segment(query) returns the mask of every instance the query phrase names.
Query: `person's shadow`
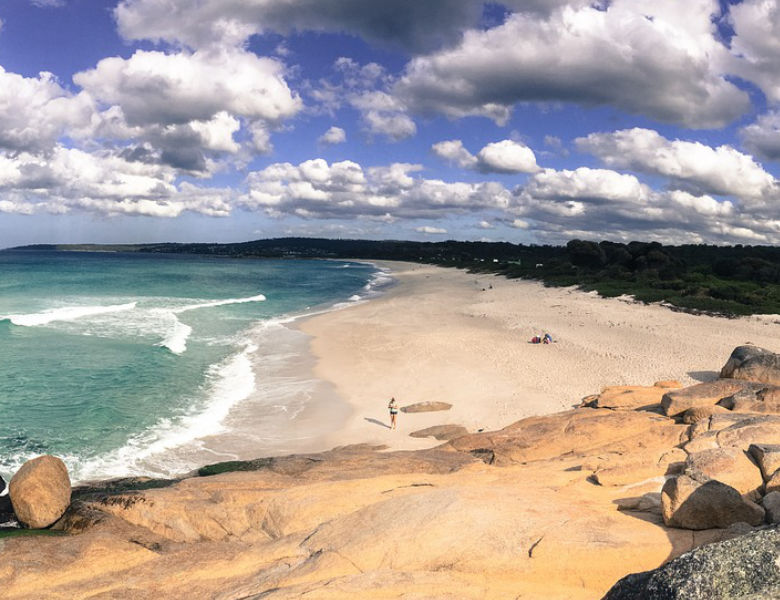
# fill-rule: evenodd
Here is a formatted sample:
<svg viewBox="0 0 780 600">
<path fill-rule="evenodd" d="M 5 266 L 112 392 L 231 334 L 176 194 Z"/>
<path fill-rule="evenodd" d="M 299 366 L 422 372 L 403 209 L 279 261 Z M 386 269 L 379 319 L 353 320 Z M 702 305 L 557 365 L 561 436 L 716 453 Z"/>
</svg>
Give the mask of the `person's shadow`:
<svg viewBox="0 0 780 600">
<path fill-rule="evenodd" d="M 365 417 L 365 420 L 371 423 L 387 428 L 391 428 L 390 425 L 376 419 L 372 418 Z"/>
</svg>

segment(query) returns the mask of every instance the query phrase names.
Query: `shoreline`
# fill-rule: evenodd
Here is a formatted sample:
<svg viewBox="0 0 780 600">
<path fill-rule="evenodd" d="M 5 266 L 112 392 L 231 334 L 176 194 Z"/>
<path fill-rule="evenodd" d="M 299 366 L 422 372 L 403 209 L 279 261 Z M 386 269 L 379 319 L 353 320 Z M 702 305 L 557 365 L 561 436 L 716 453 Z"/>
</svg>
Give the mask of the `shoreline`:
<svg viewBox="0 0 780 600">
<path fill-rule="evenodd" d="M 500 429 L 522 418 L 556 413 L 573 407 L 583 398 L 612 385 L 651 385 L 656 381 L 673 379 L 686 386 L 718 377 L 712 366 L 722 364 L 734 347 L 748 342 L 771 349 L 780 347 L 780 329 L 775 324 L 776 317 L 757 316 L 730 318 L 673 311 L 662 305 L 647 305 L 569 288 L 547 288 L 541 283 L 414 263 L 373 261 L 377 266 L 388 268 L 396 283 L 380 297 L 343 310 L 304 317 L 292 326 L 310 336 L 309 347 L 315 358 L 314 376 L 331 384 L 352 411 L 342 429 L 323 433 L 323 449 L 357 443 L 382 444 L 393 450 L 424 449 L 443 443 L 432 438 L 410 438 L 409 433 L 435 425 L 450 424 L 465 426 L 470 432 Z M 397 431 L 389 431 L 387 403 L 393 395 L 401 407 L 421 401 L 443 401 L 454 405 L 448 412 L 400 414 Z M 529 345 L 530 337 L 549 331 L 556 343 L 548 345 Z"/>
</svg>

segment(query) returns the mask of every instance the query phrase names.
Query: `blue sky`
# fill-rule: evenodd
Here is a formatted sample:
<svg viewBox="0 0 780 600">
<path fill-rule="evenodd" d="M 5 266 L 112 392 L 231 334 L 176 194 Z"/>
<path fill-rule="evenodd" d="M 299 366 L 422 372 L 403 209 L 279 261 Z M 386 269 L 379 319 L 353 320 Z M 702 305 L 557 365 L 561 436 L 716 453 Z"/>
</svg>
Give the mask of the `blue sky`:
<svg viewBox="0 0 780 600">
<path fill-rule="evenodd" d="M 778 164 L 780 157 L 780 0 L 747 0 L 733 4 L 708 0 L 511 0 L 500 2 L 425 0 L 5 0 L 0 7 L 0 247 L 29 243 L 197 241 L 232 241 L 292 235 L 364 238 L 502 240 L 525 243 L 561 243 L 573 238 L 699 243 L 777 244 L 780 240 Z"/>
</svg>

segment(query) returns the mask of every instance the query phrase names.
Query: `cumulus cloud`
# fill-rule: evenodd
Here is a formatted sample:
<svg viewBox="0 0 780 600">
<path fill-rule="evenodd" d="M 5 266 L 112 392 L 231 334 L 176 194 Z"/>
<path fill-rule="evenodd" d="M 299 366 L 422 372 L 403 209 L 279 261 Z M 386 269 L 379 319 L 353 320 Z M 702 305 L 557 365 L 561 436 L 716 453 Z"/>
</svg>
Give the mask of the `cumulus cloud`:
<svg viewBox="0 0 780 600">
<path fill-rule="evenodd" d="M 746 0 L 730 7 L 730 20 L 735 32 L 731 42 L 732 53 L 737 59 L 734 64 L 736 72 L 746 79 L 755 82 L 772 102 L 780 102 L 780 8 L 776 0 Z"/>
<path fill-rule="evenodd" d="M 38 77 L 30 78 L 9 72 L 0 67 L 0 148 L 16 151 L 42 151 L 51 148 L 67 129 L 73 135 L 77 135 L 80 130 L 90 127 L 94 111 L 91 99 L 84 93 L 74 95 L 63 88 L 51 73 L 41 72 Z"/>
<path fill-rule="evenodd" d="M 705 194 L 695 194 L 682 190 L 657 191 L 642 183 L 635 176 L 604 169 L 591 169 L 582 167 L 575 170 L 545 170 L 532 176 L 527 184 L 517 189 L 510 213 L 525 222 L 533 224 L 532 228 L 539 238 L 559 243 L 575 237 L 597 237 L 629 241 L 638 237 L 655 239 L 668 243 L 700 243 L 705 240 L 735 243 L 777 243 L 780 238 L 780 211 L 776 205 L 766 205 L 762 212 L 741 211 L 731 200 L 719 200 Z"/>
<path fill-rule="evenodd" d="M 758 117 L 758 119 L 753 123 L 744 127 L 740 130 L 740 135 L 746 147 L 753 152 L 766 159 L 771 160 L 780 160 L 780 114 L 776 109 Z"/>
<path fill-rule="evenodd" d="M 346 133 L 344 129 L 332 125 L 318 140 L 322 144 L 331 145 L 340 144 L 346 142 Z"/>
<path fill-rule="evenodd" d="M 510 140 L 505 140 L 488 144 L 482 148 L 476 156 L 472 155 L 463 145 L 462 140 L 450 140 L 437 143 L 432 146 L 432 150 L 436 155 L 449 161 L 464 169 L 476 170 L 485 173 L 500 173 L 505 174 L 532 173 L 539 170 L 533 151 L 522 143 Z"/>
<path fill-rule="evenodd" d="M 775 193 L 776 183 L 773 176 L 767 172 L 750 156 L 740 152 L 727 144 L 714 148 L 701 143 L 667 139 L 653 130 L 634 128 L 607 133 L 595 133 L 574 140 L 579 150 L 593 154 L 601 159 L 607 166 L 638 171 L 668 177 L 676 187 L 686 187 L 699 193 L 736 196 L 744 198 L 762 198 Z"/>
<path fill-rule="evenodd" d="M 101 111 L 92 118 L 92 134 L 98 138 L 130 143 L 129 153 L 148 162 L 156 160 L 189 174 L 200 176 L 214 174 L 228 155 L 239 163 L 246 163 L 253 154 L 268 154 L 272 148 L 270 132 L 302 110 L 302 100 L 286 85 L 284 65 L 276 60 L 260 57 L 241 49 L 211 50 L 207 51 L 167 53 L 156 51 L 137 51 L 128 59 L 117 57 L 103 59 L 92 69 L 75 74 L 73 80 L 84 89 L 83 94 L 95 100 Z"/>
<path fill-rule="evenodd" d="M 184 182 L 177 185 L 174 170 L 168 167 L 127 159 L 119 154 L 106 151 L 92 153 L 76 149 L 57 146 L 45 156 L 24 152 L 12 156 L 0 155 L 0 193 L 5 201 L 3 211 L 30 214 L 36 212 L 62 213 L 80 209 L 108 215 L 131 214 L 164 217 L 176 217 L 186 210 L 212 216 L 227 216 L 231 211 L 232 190 L 207 188 Z"/>
<path fill-rule="evenodd" d="M 276 60 L 257 56 L 249 52 L 237 50 L 166 54 L 162 52 L 138 50 L 128 59 L 113 57 L 101 60 L 95 68 L 75 74 L 73 80 L 95 98 L 106 104 L 120 107 L 129 125 L 170 124 L 182 124 L 196 120 L 203 121 L 210 120 L 221 111 L 240 116 L 275 123 L 295 115 L 303 108 L 300 98 L 291 91 L 284 79 L 284 66 Z"/>
<path fill-rule="evenodd" d="M 631 113 L 643 114 L 664 121 L 700 128 L 719 127 L 742 115 L 749 107 L 749 96 L 723 77 L 729 57 L 726 48 L 715 39 L 712 17 L 720 13 L 716 0 L 615 0 L 602 6 L 564 7 L 543 18 L 525 13 L 512 13 L 502 25 L 485 31 L 469 30 L 458 46 L 412 59 L 393 91 L 414 111 L 443 113 L 454 118 L 472 115 L 486 116 L 501 124 L 506 122 L 514 104 L 526 101 L 559 101 L 590 105 L 611 105 Z"/>
<path fill-rule="evenodd" d="M 489 182 L 478 183 L 446 182 L 440 180 L 419 178 L 411 175 L 422 168 L 418 165 L 396 163 L 386 167 L 375 167 L 365 170 L 356 162 L 344 161 L 328 164 L 324 159 L 314 159 L 295 165 L 288 163 L 276 163 L 262 170 L 251 173 L 247 178 L 248 192 L 240 200 L 242 206 L 250 210 L 261 210 L 274 216 L 293 215 L 310 218 L 337 218 L 358 217 L 381 218 L 416 218 L 445 215 L 489 209 L 507 209 L 511 194 L 500 184 Z"/>
<path fill-rule="evenodd" d="M 422 226 L 415 228 L 415 231 L 428 235 L 441 235 L 449 233 L 446 229 L 437 227 L 429 226 Z"/>
</svg>

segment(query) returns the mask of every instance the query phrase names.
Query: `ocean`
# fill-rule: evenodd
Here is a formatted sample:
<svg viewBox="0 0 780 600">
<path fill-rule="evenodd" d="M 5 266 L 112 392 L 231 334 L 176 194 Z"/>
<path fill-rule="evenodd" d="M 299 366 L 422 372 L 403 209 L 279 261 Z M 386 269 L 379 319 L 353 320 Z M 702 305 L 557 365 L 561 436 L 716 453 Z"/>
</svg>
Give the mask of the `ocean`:
<svg viewBox="0 0 780 600">
<path fill-rule="evenodd" d="M 295 451 L 304 420 L 316 418 L 319 403 L 324 403 L 333 393 L 312 377 L 305 336 L 289 324 L 305 315 L 339 308 L 377 295 L 391 277 L 371 264 L 345 261 L 309 260 L 231 259 L 186 255 L 34 251 L 1 251 L 0 260 L 0 474 L 7 480 L 26 459 L 50 453 L 64 459 L 74 482 L 125 476 L 175 476 L 207 463 Z"/>
</svg>

